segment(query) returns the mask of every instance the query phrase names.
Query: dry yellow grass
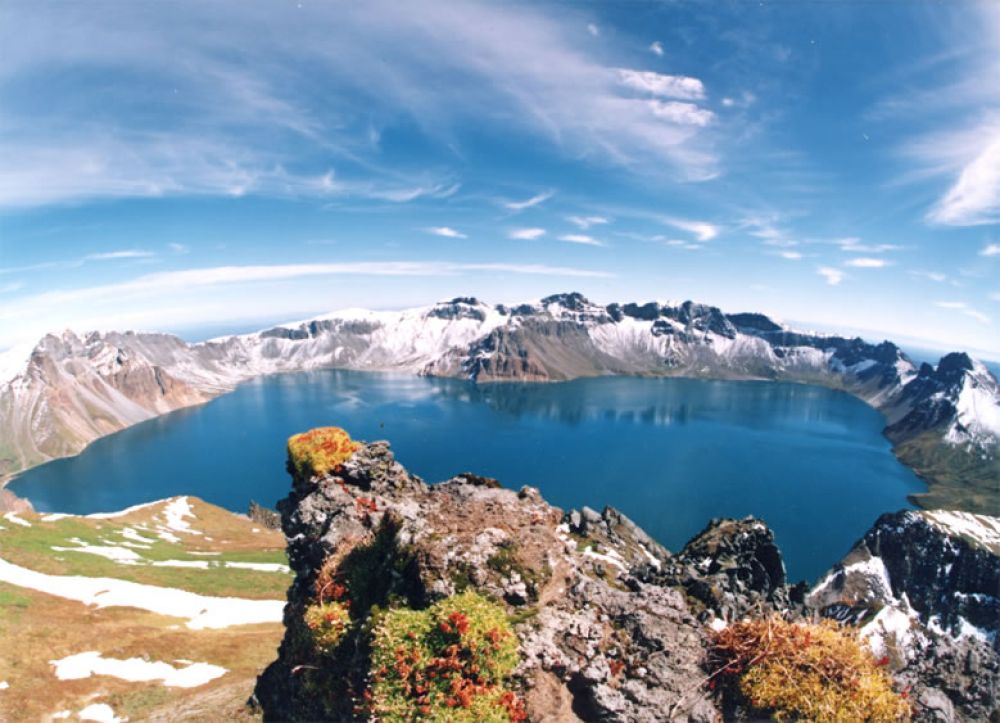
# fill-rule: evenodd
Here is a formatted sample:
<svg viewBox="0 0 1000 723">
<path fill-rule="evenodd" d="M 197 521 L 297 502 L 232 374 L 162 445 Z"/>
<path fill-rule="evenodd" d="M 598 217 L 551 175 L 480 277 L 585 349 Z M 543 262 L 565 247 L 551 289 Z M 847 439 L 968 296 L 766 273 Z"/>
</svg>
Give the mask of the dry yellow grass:
<svg viewBox="0 0 1000 723">
<path fill-rule="evenodd" d="M 886 660 L 878 660 L 849 632 L 829 620 L 816 624 L 796 624 L 775 617 L 734 623 L 715 634 L 712 655 L 719 674 L 711 681 L 721 680 L 733 694 L 737 692 L 753 711 L 780 720 L 806 720 L 822 722 L 861 721 L 909 721 L 911 709 L 904 695 L 894 692 L 891 679 L 884 667 Z"/>
</svg>

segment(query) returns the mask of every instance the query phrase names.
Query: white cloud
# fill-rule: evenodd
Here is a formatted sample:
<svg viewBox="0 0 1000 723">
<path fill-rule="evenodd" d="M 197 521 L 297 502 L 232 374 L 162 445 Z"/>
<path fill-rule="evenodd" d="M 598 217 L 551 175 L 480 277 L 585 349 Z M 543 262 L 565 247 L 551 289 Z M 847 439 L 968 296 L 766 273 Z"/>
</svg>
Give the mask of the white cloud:
<svg viewBox="0 0 1000 723">
<path fill-rule="evenodd" d="M 785 248 L 789 248 L 799 245 L 798 241 L 790 238 L 788 233 L 779 227 L 780 216 L 776 214 L 762 214 L 745 217 L 740 223 L 741 228 L 745 228 L 750 235 L 760 239 L 764 245 Z"/>
<path fill-rule="evenodd" d="M 595 225 L 601 225 L 609 223 L 609 219 L 601 216 L 568 216 L 567 220 L 583 230 L 585 230 Z"/>
<path fill-rule="evenodd" d="M 989 316 L 961 301 L 943 301 L 939 302 L 935 302 L 935 306 L 944 309 L 958 311 L 965 315 L 978 321 L 983 324 L 990 324 L 991 320 Z"/>
<path fill-rule="evenodd" d="M 948 277 L 946 274 L 939 272 L 912 270 L 907 273 L 915 277 L 922 278 L 937 283 L 943 283 L 947 281 Z"/>
<path fill-rule="evenodd" d="M 661 57 L 664 55 L 664 51 L 662 43 L 659 41 L 655 41 L 649 45 L 649 51 L 658 56 Z"/>
<path fill-rule="evenodd" d="M 878 244 L 863 244 L 860 239 L 855 237 L 848 238 L 838 239 L 834 242 L 845 252 L 864 253 L 881 253 L 900 250 L 904 247 L 899 245 L 886 243 Z"/>
<path fill-rule="evenodd" d="M 604 246 L 603 242 L 588 235 L 578 234 L 566 234 L 558 237 L 559 240 L 570 243 L 595 246 Z"/>
<path fill-rule="evenodd" d="M 828 284 L 832 286 L 839 285 L 845 277 L 844 271 L 831 267 L 822 266 L 817 268 L 817 273 L 825 278 Z"/>
<path fill-rule="evenodd" d="M 799 252 L 795 251 L 781 251 L 778 255 L 782 258 L 789 260 L 799 260 L 803 258 L 803 254 Z"/>
<path fill-rule="evenodd" d="M 113 260 L 136 259 L 149 258 L 157 255 L 153 252 L 144 250 L 131 249 L 122 250 L 89 254 L 83 257 L 83 261 L 102 261 Z"/>
<path fill-rule="evenodd" d="M 994 292 L 989 295 L 989 298 L 994 301 L 1000 301 L 1000 292 Z"/>
<path fill-rule="evenodd" d="M 1000 255 L 1000 244 L 995 243 L 991 243 L 984 247 L 979 253 L 979 255 L 987 257 L 995 256 Z"/>
<path fill-rule="evenodd" d="M 711 240 L 718 236 L 720 230 L 718 226 L 709 222 L 671 217 L 662 217 L 660 220 L 665 224 L 678 229 L 691 233 L 701 242 L 706 242 Z"/>
<path fill-rule="evenodd" d="M 858 268 L 868 268 L 870 269 L 886 267 L 890 263 L 885 260 L 880 258 L 862 257 L 857 257 L 844 262 L 846 266 Z"/>
<path fill-rule="evenodd" d="M 651 71 L 640 71 L 628 69 L 619 69 L 618 73 L 622 84 L 632 89 L 659 97 L 672 98 L 684 100 L 702 100 L 705 96 L 705 90 L 702 81 L 694 77 L 662 74 Z"/>
<path fill-rule="evenodd" d="M 530 228 L 521 228 L 512 230 L 509 234 L 509 238 L 517 240 L 535 240 L 541 237 L 546 233 L 545 229 L 534 227 Z"/>
<path fill-rule="evenodd" d="M 661 118 L 680 125 L 686 125 L 704 127 L 712 123 L 715 117 L 713 112 L 691 103 L 675 101 L 650 100 L 649 106 L 654 116 Z"/>
<path fill-rule="evenodd" d="M 167 244 L 168 249 L 172 252 L 176 254 L 184 254 L 189 253 L 190 249 L 187 245 L 180 243 L 173 242 Z"/>
<path fill-rule="evenodd" d="M 520 4 L 400 4 L 375 1 L 338 7 L 317 3 L 291 10 L 261 6 L 239 13 L 212 3 L 194 5 L 180 23 L 169 7 L 151 3 L 123 13 L 107 5 L 54 8 L 30 4 L 6 6 L 3 25 L 18 31 L 5 34 L 0 103 L 4 109 L 5 132 L 0 140 L 0 206 L 33 206 L 102 198 L 191 195 L 355 197 L 400 203 L 447 193 L 456 180 L 438 172 L 406 172 L 382 162 L 371 138 L 385 126 L 404 118 L 442 150 L 461 147 L 460 130 L 472 124 L 491 132 L 503 128 L 534 137 L 556 153 L 697 182 L 718 175 L 717 137 L 701 132 L 708 115 L 669 109 L 654 115 L 645 98 L 629 96 L 616 67 L 606 65 L 579 32 L 579 16 Z M 49 77 L 65 81 L 45 114 L 40 114 L 20 89 Z M 85 84 L 69 83 L 65 71 L 109 78 L 105 92 L 96 94 Z M 157 114 L 134 114 L 135 99 L 157 94 Z M 695 80 L 674 82 L 678 92 L 694 94 Z M 226 26 L 224 47 L 208 28 Z"/>
<path fill-rule="evenodd" d="M 430 227 L 426 229 L 427 233 L 448 238 L 463 239 L 467 238 L 467 235 L 447 226 L 442 226 L 440 227 Z"/>
<path fill-rule="evenodd" d="M 721 101 L 722 105 L 726 107 L 730 107 L 734 106 L 736 102 L 733 98 L 729 97 L 723 97 Z"/>
<path fill-rule="evenodd" d="M 597 25 L 593 23 L 589 23 L 587 26 L 588 33 L 594 37 L 600 37 L 600 30 Z"/>
<path fill-rule="evenodd" d="M 507 201 L 503 202 L 503 206 L 509 210 L 514 211 L 521 211 L 541 204 L 554 196 L 555 190 L 548 190 L 539 193 L 523 201 Z"/>
<path fill-rule="evenodd" d="M 993 127 L 976 129 L 974 138 L 957 138 L 952 141 L 961 145 L 976 143 L 975 154 L 964 160 L 956 178 L 946 193 L 937 202 L 927 215 L 931 222 L 944 225 L 967 226 L 1000 223 L 1000 125 Z"/>
</svg>

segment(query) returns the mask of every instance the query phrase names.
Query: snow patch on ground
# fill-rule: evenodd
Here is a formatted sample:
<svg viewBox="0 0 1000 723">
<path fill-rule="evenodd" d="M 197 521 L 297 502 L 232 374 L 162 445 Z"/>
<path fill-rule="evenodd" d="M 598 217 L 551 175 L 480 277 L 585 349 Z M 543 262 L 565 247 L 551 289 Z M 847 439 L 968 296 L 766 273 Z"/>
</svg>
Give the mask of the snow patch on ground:
<svg viewBox="0 0 1000 723">
<path fill-rule="evenodd" d="M 41 517 L 41 521 L 46 522 L 53 522 L 70 517 L 71 515 L 63 513 L 52 513 Z"/>
<path fill-rule="evenodd" d="M 1000 554 L 1000 518 L 959 511 L 934 510 L 919 512 L 930 524 L 947 534 L 969 538 L 989 549 Z"/>
<path fill-rule="evenodd" d="M 32 527 L 31 523 L 18 516 L 16 512 L 6 512 L 3 517 L 6 520 L 25 527 Z"/>
<path fill-rule="evenodd" d="M 908 599 L 904 595 L 899 603 L 887 605 L 881 609 L 871 621 L 861 628 L 860 633 L 861 638 L 866 641 L 873 653 L 878 656 L 887 655 L 892 648 L 905 653 L 909 651 L 913 637 L 912 629 L 916 621 L 916 614 L 909 605 Z"/>
<path fill-rule="evenodd" d="M 226 561 L 223 565 L 228 568 L 246 569 L 264 572 L 269 572 L 289 574 L 291 573 L 289 566 L 279 563 L 233 562 Z"/>
<path fill-rule="evenodd" d="M 30 570 L 0 559 L 0 581 L 67 599 L 102 607 L 124 606 L 138 608 L 163 615 L 187 619 L 187 627 L 191 629 L 216 629 L 244 624 L 281 622 L 284 600 L 252 600 L 228 597 L 211 597 L 172 588 L 167 588 L 114 579 L 51 575 Z"/>
<path fill-rule="evenodd" d="M 189 534 L 200 535 L 203 533 L 191 528 L 189 523 L 185 518 L 196 518 L 187 497 L 183 496 L 172 499 L 164 508 L 163 512 L 166 522 L 166 526 L 172 530 Z"/>
<path fill-rule="evenodd" d="M 581 553 L 586 557 L 610 564 L 618 568 L 623 572 L 628 572 L 627 566 L 624 563 L 624 561 L 616 551 L 612 550 L 607 554 L 596 553 L 590 545 Z"/>
<path fill-rule="evenodd" d="M 87 678 L 93 675 L 105 675 L 133 682 L 146 682 L 159 681 L 164 685 L 170 687 L 191 688 L 200 686 L 222 676 L 229 671 L 222 667 L 205 663 L 192 663 L 183 668 L 176 668 L 168 663 L 159 661 L 152 662 L 139 658 L 120 659 L 104 658 L 96 651 L 88 651 L 57 660 L 48 661 L 55 667 L 55 675 L 60 680 L 75 680 Z"/>
<path fill-rule="evenodd" d="M 192 568 L 203 569 L 208 569 L 209 565 L 208 561 L 196 560 L 163 560 L 161 561 L 155 561 L 151 563 L 153 566 L 162 567 Z"/>
<path fill-rule="evenodd" d="M 109 705 L 102 703 L 88 705 L 77 714 L 80 719 L 86 721 L 96 721 L 99 723 L 121 723 L 122 719 L 116 717 L 113 710 Z"/>
<path fill-rule="evenodd" d="M 113 546 L 102 546 L 88 545 L 83 541 L 77 538 L 73 538 L 68 541 L 72 543 L 77 547 L 68 547 L 52 546 L 51 549 L 60 552 L 79 552 L 97 555 L 122 564 L 137 564 L 142 558 L 133 550 L 125 547 Z"/>
</svg>

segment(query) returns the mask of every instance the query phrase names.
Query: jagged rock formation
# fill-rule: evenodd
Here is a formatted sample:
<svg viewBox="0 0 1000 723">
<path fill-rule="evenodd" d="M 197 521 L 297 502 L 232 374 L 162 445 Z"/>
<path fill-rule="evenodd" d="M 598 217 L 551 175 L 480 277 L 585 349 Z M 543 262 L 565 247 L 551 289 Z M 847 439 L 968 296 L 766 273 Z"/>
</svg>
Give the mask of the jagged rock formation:
<svg viewBox="0 0 1000 723">
<path fill-rule="evenodd" d="M 52 458 L 73 454 L 98 437 L 163 412 L 205 401 L 258 374 L 324 368 L 397 371 L 480 380 L 546 381 L 605 374 L 669 375 L 719 379 L 766 379 L 813 383 L 850 392 L 885 413 L 889 434 L 901 459 L 943 490 L 923 502 L 928 505 L 957 501 L 965 509 L 993 511 L 1000 485 L 1000 393 L 995 379 L 982 365 L 961 354 L 946 355 L 936 369 L 925 365 L 919 372 L 897 345 L 791 331 L 758 313 L 725 314 L 718 308 L 693 302 L 597 305 L 577 293 L 552 295 L 532 304 L 490 306 L 474 298 L 458 298 L 428 307 L 395 312 L 347 310 L 254 333 L 189 345 L 170 335 L 125 333 L 46 336 L 25 361 L 15 365 L 1 359 L 0 368 L 13 370 L 0 385 L 0 477 Z"/>
<path fill-rule="evenodd" d="M 883 515 L 850 552 L 809 594 L 808 604 L 826 616 L 858 624 L 875 651 L 888 657 L 897 678 L 913 686 L 916 702 L 941 719 L 987 720 L 1000 714 L 1000 654 L 1000 518 L 946 511 L 904 512 Z"/>
<path fill-rule="evenodd" d="M 1000 655 L 980 634 L 995 635 L 998 550 L 978 540 L 1000 529 L 1000 520 L 946 513 L 906 513 L 883 517 L 852 553 L 806 598 L 803 586 L 788 587 L 780 552 L 769 529 L 758 520 L 714 520 L 674 557 L 615 509 L 562 512 L 546 503 L 535 489 L 505 490 L 494 480 L 467 473 L 431 487 L 404 470 L 383 441 L 361 446 L 333 475 L 294 480 L 292 492 L 279 506 L 295 578 L 285 612 L 286 635 L 277 659 L 259 679 L 255 696 L 268 719 L 352 719 L 367 684 L 369 614 L 379 606 L 399 603 L 416 609 L 470 588 L 504 604 L 520 641 L 520 661 L 514 680 L 531 720 L 715 720 L 719 702 L 707 686 L 706 651 L 713 631 L 747 615 L 778 614 L 797 621 L 823 612 L 858 625 L 880 653 L 889 638 L 872 627 L 898 621 L 900 602 L 912 604 L 907 620 L 924 620 L 919 631 L 910 633 L 893 665 L 901 685 L 912 685 L 918 720 L 984 719 L 1000 714 L 996 685 L 1000 678 Z M 332 563 L 351 593 L 350 615 L 358 620 L 353 637 L 331 658 L 312 649 L 303 615 Z M 888 571 L 874 583 L 853 573 L 877 567 Z M 968 625 L 984 625 L 970 636 Z"/>
</svg>

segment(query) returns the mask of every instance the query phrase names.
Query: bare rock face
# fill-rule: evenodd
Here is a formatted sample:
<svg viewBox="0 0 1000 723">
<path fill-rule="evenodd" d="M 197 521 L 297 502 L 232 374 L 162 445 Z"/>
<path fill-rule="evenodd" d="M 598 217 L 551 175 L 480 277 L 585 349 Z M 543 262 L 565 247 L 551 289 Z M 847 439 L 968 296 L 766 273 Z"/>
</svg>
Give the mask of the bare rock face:
<svg viewBox="0 0 1000 723">
<path fill-rule="evenodd" d="M 690 540 L 672 562 L 652 576 L 658 583 L 683 589 L 702 620 L 718 619 L 726 623 L 752 614 L 756 616 L 792 610 L 801 603 L 804 592 L 803 586 L 788 588 L 783 561 L 771 530 L 761 521 L 749 517 L 742 520 L 713 519 L 703 531 Z"/>
<path fill-rule="evenodd" d="M 809 593 L 808 603 L 821 614 L 856 626 L 878 655 L 883 655 L 898 681 L 911 687 L 918 720 L 993 720 L 1000 716 L 1000 637 L 1000 518 L 968 513 L 936 510 L 901 512 L 883 515 L 856 545 Z"/>
<path fill-rule="evenodd" d="M 364 675 L 363 644 L 358 641 L 359 659 L 334 663 L 343 666 L 339 702 L 319 699 L 310 681 L 316 661 L 301 653 L 302 615 L 324 563 L 363 550 L 371 577 L 361 583 L 365 593 L 352 599 L 352 616 L 358 597 L 364 606 L 400 603 L 417 609 L 469 588 L 506 605 L 520 640 L 521 661 L 515 680 L 531 720 L 713 720 L 717 711 L 703 688 L 703 665 L 708 628 L 693 616 L 682 592 L 642 581 L 632 570 L 666 564 L 670 555 L 621 514 L 608 508 L 602 515 L 587 509 L 565 515 L 528 486 L 517 492 L 498 487 L 495 481 L 467 474 L 430 487 L 398 464 L 385 441 L 362 446 L 336 475 L 295 481 L 293 492 L 279 504 L 295 577 L 285 615 L 287 633 L 277 661 L 262 675 L 255 693 L 268 719 L 352 718 Z"/>
</svg>

